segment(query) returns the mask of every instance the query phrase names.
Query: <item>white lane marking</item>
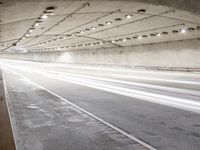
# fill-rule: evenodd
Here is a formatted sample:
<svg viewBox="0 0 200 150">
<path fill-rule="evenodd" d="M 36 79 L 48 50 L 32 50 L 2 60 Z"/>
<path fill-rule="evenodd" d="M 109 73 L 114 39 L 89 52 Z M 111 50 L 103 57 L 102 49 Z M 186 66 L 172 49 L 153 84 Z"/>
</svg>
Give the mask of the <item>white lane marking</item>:
<svg viewBox="0 0 200 150">
<path fill-rule="evenodd" d="M 117 127 L 106 121 L 96 116 L 82 108 L 75 104 L 71 102 L 65 98 L 62 97 L 50 90 L 44 87 L 33 81 L 21 74 L 17 73 L 20 76 L 24 78 L 32 84 L 36 86 L 41 89 L 43 89 L 49 93 L 59 98 L 59 99 L 69 103 L 71 105 L 83 112 L 95 119 L 99 121 L 109 127 L 125 136 L 138 143 L 142 145 L 148 149 L 151 150 L 157 150 L 157 149 L 148 144 L 132 135 L 133 134 L 130 134 Z M 12 71 L 11 71 L 7 69 L 10 72 L 14 72 Z"/>
</svg>

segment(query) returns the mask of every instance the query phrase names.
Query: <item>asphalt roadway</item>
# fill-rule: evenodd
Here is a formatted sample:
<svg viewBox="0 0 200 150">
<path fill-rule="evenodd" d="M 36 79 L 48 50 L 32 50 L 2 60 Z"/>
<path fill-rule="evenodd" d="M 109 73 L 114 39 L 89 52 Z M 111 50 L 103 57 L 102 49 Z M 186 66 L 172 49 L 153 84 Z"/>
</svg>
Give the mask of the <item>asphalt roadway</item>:
<svg viewBox="0 0 200 150">
<path fill-rule="evenodd" d="M 82 67 L 66 66 L 57 64 L 55 65 L 39 63 L 33 63 L 32 66 L 28 65 L 20 65 L 24 62 L 17 62 L 3 61 L 2 65 L 7 76 L 13 72 L 15 72 L 35 83 L 38 84 L 87 111 L 94 115 L 145 142 L 159 150 L 200 150 L 200 73 L 177 73 L 154 71 L 134 71 L 118 69 L 108 69 L 96 67 Z"/>
</svg>

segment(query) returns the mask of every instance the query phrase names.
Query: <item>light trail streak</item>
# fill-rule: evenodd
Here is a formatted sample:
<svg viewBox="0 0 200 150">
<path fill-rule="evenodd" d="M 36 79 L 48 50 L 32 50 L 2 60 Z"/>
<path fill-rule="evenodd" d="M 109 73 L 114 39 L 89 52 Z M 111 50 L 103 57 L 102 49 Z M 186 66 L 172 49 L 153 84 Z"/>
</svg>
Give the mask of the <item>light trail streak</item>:
<svg viewBox="0 0 200 150">
<path fill-rule="evenodd" d="M 9 68 L 11 68 L 20 71 L 18 70 L 31 74 L 35 73 L 50 79 L 54 79 L 62 81 L 64 81 L 85 86 L 90 87 L 101 90 L 117 94 L 134 98 L 155 103 L 169 106 L 177 108 L 194 112 L 200 113 L 200 102 L 196 101 L 192 98 L 188 99 L 176 97 L 174 97 L 167 95 L 156 93 L 149 92 L 148 90 L 144 91 L 137 90 L 113 85 L 108 82 L 108 79 L 107 81 L 108 83 L 103 82 L 103 83 L 96 81 L 90 81 L 89 79 L 81 78 L 80 79 L 80 75 L 74 76 L 74 77 L 64 74 L 66 75 L 60 75 L 59 72 L 51 72 L 38 69 L 32 69 L 30 72 L 30 69 L 22 67 L 17 67 L 9 66 Z M 123 81 L 119 81 L 119 83 L 123 83 Z M 106 81 L 106 80 L 107 79 L 103 80 Z"/>
</svg>

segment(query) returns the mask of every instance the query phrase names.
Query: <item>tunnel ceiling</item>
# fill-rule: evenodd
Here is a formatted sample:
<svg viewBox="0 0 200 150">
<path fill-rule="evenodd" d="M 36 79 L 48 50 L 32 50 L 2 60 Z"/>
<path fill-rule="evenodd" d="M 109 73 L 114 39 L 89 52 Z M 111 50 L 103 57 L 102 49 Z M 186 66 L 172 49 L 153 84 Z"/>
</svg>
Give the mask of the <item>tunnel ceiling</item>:
<svg viewBox="0 0 200 150">
<path fill-rule="evenodd" d="M 61 1 L 49 0 L 37 0 L 24 0 L 19 1 L 13 0 L 11 1 L 7 0 L 5 1 L 0 1 L 0 49 L 1 53 L 32 53 L 43 52 L 66 51 L 103 48 L 110 47 L 124 47 L 129 46 L 172 41 L 190 39 L 195 39 L 200 37 L 200 15 L 192 10 L 176 6 L 163 5 L 160 1 L 153 3 L 142 1 L 142 3 L 138 1 L 129 1 L 99 0 L 87 1 L 81 0 L 69 1 L 65 0 Z"/>
</svg>

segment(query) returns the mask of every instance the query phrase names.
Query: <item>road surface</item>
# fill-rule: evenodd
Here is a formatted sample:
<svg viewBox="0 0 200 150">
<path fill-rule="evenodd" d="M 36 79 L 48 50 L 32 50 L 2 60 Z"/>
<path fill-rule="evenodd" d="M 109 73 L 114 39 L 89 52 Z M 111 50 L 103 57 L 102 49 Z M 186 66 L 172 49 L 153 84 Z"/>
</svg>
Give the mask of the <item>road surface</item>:
<svg viewBox="0 0 200 150">
<path fill-rule="evenodd" d="M 130 134 L 144 142 L 159 150 L 200 150 L 200 75 L 198 72 L 188 73 L 181 72 L 147 71 L 136 70 L 117 68 L 81 66 L 75 65 L 54 64 L 46 63 L 38 63 L 19 61 L 1 60 L 1 64 L 3 68 L 4 75 L 9 84 L 16 82 L 20 78 L 12 77 L 16 74 L 22 78 L 37 84 L 46 89 L 67 100 L 90 113 L 120 129 L 126 133 Z M 24 84 L 17 84 L 18 88 L 23 88 Z"/>
</svg>

